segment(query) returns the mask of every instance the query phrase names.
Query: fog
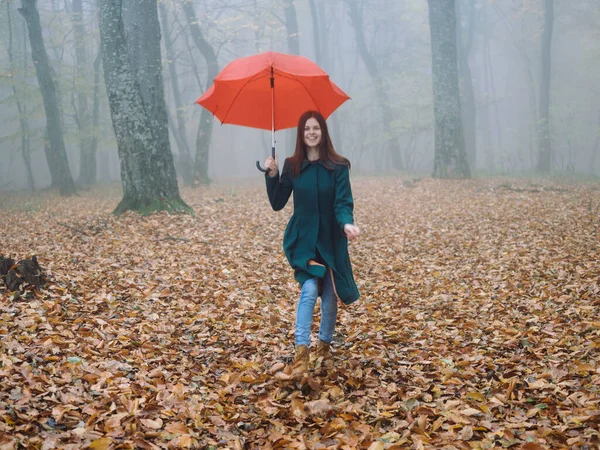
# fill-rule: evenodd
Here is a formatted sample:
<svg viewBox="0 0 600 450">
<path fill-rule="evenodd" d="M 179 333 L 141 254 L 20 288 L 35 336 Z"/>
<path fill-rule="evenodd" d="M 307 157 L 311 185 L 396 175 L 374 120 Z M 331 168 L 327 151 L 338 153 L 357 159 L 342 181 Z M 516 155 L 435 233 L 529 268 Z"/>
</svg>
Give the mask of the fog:
<svg viewBox="0 0 600 450">
<path fill-rule="evenodd" d="M 204 41 L 215 53 L 219 71 L 236 58 L 270 50 L 303 55 L 318 63 L 351 98 L 327 119 L 336 150 L 351 160 L 355 173 L 368 175 L 408 173 L 431 175 L 435 148 L 430 31 L 427 0 L 191 0 L 195 20 L 181 1 L 159 1 L 161 36 L 164 93 L 168 111 L 170 142 L 181 187 L 185 168 L 184 149 L 195 156 L 202 108 L 194 102 L 212 83 L 206 54 L 193 34 L 196 25 Z M 538 168 L 541 88 L 543 78 L 549 76 L 550 174 L 600 175 L 600 8 L 596 0 L 456 0 L 461 98 L 466 143 L 474 150 L 469 160 L 473 177 L 534 174 Z M 100 65 L 99 0 L 37 0 L 43 39 L 55 82 L 64 142 L 73 179 L 82 185 L 93 184 L 89 175 L 82 175 L 82 147 L 95 145 L 96 183 L 119 182 L 120 174 L 119 156 Z M 44 189 L 52 183 L 47 160 L 46 115 L 31 53 L 31 44 L 24 16 L 18 11 L 23 2 L 2 0 L 0 6 L 0 189 Z M 270 155 L 270 132 L 219 123 L 215 117 L 209 145 L 208 174 L 211 180 L 260 176 L 254 164 Z M 554 3 L 549 72 L 541 71 L 545 8 Z M 292 153 L 295 130 L 276 132 L 277 148 L 280 159 Z M 469 127 L 474 123 L 474 142 L 469 143 Z M 79 3 L 83 12 L 79 30 L 77 16 Z M 31 158 L 31 177 L 27 170 L 27 157 Z M 472 87 L 471 105 L 469 109 L 469 83 Z M 392 159 L 396 151 L 401 165 Z"/>
</svg>

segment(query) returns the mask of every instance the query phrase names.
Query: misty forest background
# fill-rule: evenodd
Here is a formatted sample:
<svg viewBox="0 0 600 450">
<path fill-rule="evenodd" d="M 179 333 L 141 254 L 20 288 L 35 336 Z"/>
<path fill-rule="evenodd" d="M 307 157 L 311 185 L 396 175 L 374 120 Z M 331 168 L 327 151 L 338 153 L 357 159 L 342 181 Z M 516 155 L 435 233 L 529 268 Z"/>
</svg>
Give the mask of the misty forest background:
<svg viewBox="0 0 600 450">
<path fill-rule="evenodd" d="M 21 448 L 110 450 L 119 448 L 348 449 L 592 449 L 600 446 L 600 256 L 600 44 L 600 9 L 596 0 L 0 0 L 0 355 L 0 450 Z M 280 246 L 293 202 L 282 212 L 272 212 L 255 162 L 270 154 L 270 132 L 220 124 L 195 101 L 232 59 L 268 50 L 304 55 L 317 62 L 350 97 L 328 120 L 336 149 L 351 160 L 355 219 L 362 235 L 348 247 L 361 300 L 349 306 L 341 304 L 333 344 L 335 369 L 325 372 L 313 351 L 307 378 L 292 380 L 288 370 L 294 356 L 294 320 L 299 288 Z M 293 147 L 293 131 L 276 132 L 280 164 Z M 321 315 L 317 307 L 313 332 Z"/>
<path fill-rule="evenodd" d="M 366 0 L 214 0 L 193 2 L 159 1 L 157 22 L 146 20 L 147 29 L 161 39 L 162 71 L 171 149 L 180 183 L 190 185 L 224 177 L 255 177 L 254 161 L 266 158 L 271 141 L 268 132 L 221 124 L 193 102 L 209 87 L 216 73 L 234 58 L 269 50 L 305 55 L 316 62 L 352 97 L 328 120 L 337 150 L 351 160 L 356 173 L 371 174 L 402 170 L 432 174 L 434 157 L 434 123 L 430 34 L 428 5 L 426 1 Z M 458 66 L 465 145 L 470 169 L 475 175 L 547 172 L 598 175 L 600 110 L 600 9 L 594 1 L 484 0 L 456 1 Z M 99 26 L 99 2 L 78 0 L 37 1 L 43 40 L 56 92 L 57 109 L 70 172 L 75 183 L 82 186 L 119 181 L 121 173 L 102 66 Z M 0 186 L 3 190 L 48 188 L 52 181 L 47 158 L 52 153 L 40 87 L 31 55 L 31 42 L 26 22 L 17 9 L 36 2 L 1 1 L 0 26 L 0 138 Z M 293 148 L 289 130 L 277 133 L 279 155 L 289 155 Z M 125 35 L 135 27 L 135 19 L 128 19 L 125 7 Z"/>
</svg>

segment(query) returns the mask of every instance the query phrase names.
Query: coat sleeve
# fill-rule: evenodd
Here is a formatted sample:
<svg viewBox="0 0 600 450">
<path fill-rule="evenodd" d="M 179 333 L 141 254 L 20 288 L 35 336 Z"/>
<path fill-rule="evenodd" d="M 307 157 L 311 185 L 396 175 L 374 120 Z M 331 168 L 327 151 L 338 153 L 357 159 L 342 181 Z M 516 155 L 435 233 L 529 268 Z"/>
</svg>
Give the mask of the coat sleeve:
<svg viewBox="0 0 600 450">
<path fill-rule="evenodd" d="M 349 165 L 339 165 L 335 171 L 335 189 L 334 210 L 337 223 L 342 233 L 345 224 L 354 224 L 353 213 L 353 200 L 349 176 Z"/>
<path fill-rule="evenodd" d="M 284 208 L 292 192 L 293 188 L 290 171 L 290 165 L 287 159 L 286 159 L 280 176 L 279 172 L 275 177 L 270 177 L 265 173 L 266 186 L 268 197 L 273 210 L 278 211 Z"/>
</svg>

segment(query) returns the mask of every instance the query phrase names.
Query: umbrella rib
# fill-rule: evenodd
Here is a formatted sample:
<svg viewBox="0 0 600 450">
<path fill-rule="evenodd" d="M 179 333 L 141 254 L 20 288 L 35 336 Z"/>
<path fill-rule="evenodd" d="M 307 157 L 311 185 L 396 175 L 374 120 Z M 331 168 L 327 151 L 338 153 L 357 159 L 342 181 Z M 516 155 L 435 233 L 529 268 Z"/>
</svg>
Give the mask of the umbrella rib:
<svg viewBox="0 0 600 450">
<path fill-rule="evenodd" d="M 226 119 L 237 99 L 247 84 L 248 84 L 256 79 L 257 79 L 264 75 L 264 72 L 261 71 L 246 81 L 242 87 L 237 92 L 235 97 L 232 102 L 231 102 L 227 111 L 223 118 L 222 123 L 222 124 L 226 124 Z"/>
<path fill-rule="evenodd" d="M 281 77 L 291 79 L 298 82 L 305 90 L 313 102 L 317 110 L 321 113 L 321 112 L 316 101 L 309 90 L 302 82 L 299 78 L 291 76 L 287 76 L 283 75 L 286 72 L 281 72 Z M 329 75 L 321 75 L 323 76 L 329 79 Z"/>
</svg>

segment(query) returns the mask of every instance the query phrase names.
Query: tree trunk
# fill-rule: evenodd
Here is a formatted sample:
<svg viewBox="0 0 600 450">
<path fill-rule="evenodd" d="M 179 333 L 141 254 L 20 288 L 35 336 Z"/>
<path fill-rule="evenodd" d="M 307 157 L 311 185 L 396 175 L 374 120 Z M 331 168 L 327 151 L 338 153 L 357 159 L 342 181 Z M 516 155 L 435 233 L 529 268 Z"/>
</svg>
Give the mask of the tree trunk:
<svg viewBox="0 0 600 450">
<path fill-rule="evenodd" d="M 165 37 L 164 42 L 167 59 L 172 91 L 176 110 L 176 120 L 177 126 L 172 128 L 178 146 L 179 154 L 181 158 L 181 173 L 185 186 L 192 186 L 194 177 L 193 170 L 193 162 L 191 158 L 191 153 L 187 137 L 187 133 L 185 120 L 183 116 L 183 103 L 181 99 L 181 94 L 179 86 L 179 81 L 175 63 L 176 55 L 169 34 L 169 27 L 167 11 L 164 3 L 159 3 L 159 9 L 161 20 L 162 30 Z"/>
<path fill-rule="evenodd" d="M 315 2 L 315 0 L 309 0 L 309 3 L 312 21 L 313 38 L 315 53 L 315 61 L 317 65 L 321 66 L 321 38 L 320 34 L 321 30 L 318 12 Z"/>
<path fill-rule="evenodd" d="M 121 179 L 123 187 L 123 198 L 113 213 L 118 214 L 131 210 L 146 214 L 163 210 L 174 212 L 192 212 L 180 196 L 171 152 L 169 146 L 166 113 L 163 97 L 157 11 L 156 1 L 133 2 L 137 19 L 132 18 L 128 48 L 126 44 L 121 6 L 121 0 L 101 0 L 100 27 L 102 61 L 113 126 L 116 136 L 121 167 Z"/>
<path fill-rule="evenodd" d="M 456 21 L 454 0 L 428 0 L 431 40 L 433 87 L 435 126 L 435 150 L 433 178 L 470 178 L 470 171 L 466 155 L 461 114 L 457 61 L 456 30 Z"/>
<path fill-rule="evenodd" d="M 212 135 L 212 128 L 213 124 L 212 113 L 202 107 L 199 127 L 197 132 L 196 147 L 196 156 L 194 166 L 194 179 L 201 184 L 209 184 L 211 181 L 208 175 L 210 143 Z M 218 74 L 218 64 L 215 51 L 209 42 L 205 39 L 199 26 L 196 17 L 192 2 L 184 2 L 182 6 L 189 25 L 192 38 L 196 46 L 202 52 L 207 64 L 207 87 L 211 85 L 214 79 Z"/>
<path fill-rule="evenodd" d="M 484 120 L 483 127 L 483 139 L 485 150 L 486 166 L 488 170 L 495 171 L 495 152 L 492 138 L 491 123 L 491 110 L 492 103 L 490 93 L 492 91 L 491 86 L 494 79 L 490 80 L 489 72 L 491 71 L 491 62 L 488 57 L 489 53 L 489 32 L 486 27 L 484 34 L 484 40 L 482 57 L 483 61 L 483 70 L 484 96 L 486 100 L 485 109 L 483 116 Z M 487 19 L 485 23 L 487 24 Z"/>
<path fill-rule="evenodd" d="M 382 111 L 384 131 L 387 141 L 386 145 L 391 158 L 393 169 L 400 170 L 404 168 L 399 141 L 393 132 L 392 127 L 393 114 L 391 106 L 389 102 L 389 93 L 381 76 L 380 75 L 374 59 L 367 47 L 365 39 L 362 18 L 357 5 L 356 0 L 345 0 L 349 10 L 349 14 L 355 33 L 357 46 L 361 57 L 373 81 L 378 102 Z"/>
<path fill-rule="evenodd" d="M 589 170 L 590 175 L 594 175 L 595 171 L 595 167 L 598 154 L 600 150 L 600 112 L 599 110 L 598 119 L 598 125 L 595 138 L 590 161 Z"/>
<path fill-rule="evenodd" d="M 98 136 L 100 124 L 100 86 L 101 50 L 100 48 L 93 64 L 94 70 L 94 84 L 93 97 L 92 120 L 92 135 L 89 150 L 85 155 L 88 160 L 85 162 L 86 174 L 86 178 L 90 186 L 91 185 L 95 185 L 98 179 L 97 162 L 96 158 L 98 142 Z"/>
<path fill-rule="evenodd" d="M 458 64 L 461 84 L 462 102 L 462 117 L 464 129 L 465 142 L 465 146 L 469 167 L 475 170 L 477 162 L 476 133 L 476 106 L 471 71 L 469 63 L 469 57 L 472 46 L 475 26 L 475 0 L 469 0 L 467 5 L 468 9 L 465 14 L 467 19 L 466 28 L 466 40 L 463 36 L 461 26 L 457 26 L 458 60 Z M 457 0 L 457 12 L 462 11 L 458 6 L 461 0 Z M 458 18 L 462 15 L 457 14 Z"/>
<path fill-rule="evenodd" d="M 296 10 L 294 4 L 294 0 L 283 0 L 284 5 L 285 21 L 287 35 L 288 49 L 291 54 L 296 55 L 300 55 L 299 38 L 298 26 Z"/>
<path fill-rule="evenodd" d="M 75 41 L 76 85 L 79 86 L 76 93 L 77 97 L 76 122 L 78 127 L 80 142 L 80 167 L 78 181 L 78 185 L 92 185 L 94 181 L 95 175 L 91 173 L 92 167 L 90 153 L 92 136 L 90 128 L 90 117 L 88 105 L 88 97 L 81 85 L 86 78 L 87 64 L 87 56 L 85 48 L 85 31 L 82 0 L 73 0 L 73 14 L 72 18 Z"/>
<path fill-rule="evenodd" d="M 85 155 L 88 159 L 85 165 L 87 173 L 87 178 L 89 185 L 96 185 L 98 178 L 97 147 L 98 147 L 98 136 L 100 132 L 100 112 L 101 62 L 102 58 L 101 51 L 101 45 L 99 45 L 97 54 L 93 64 L 94 76 L 92 107 L 91 130 L 91 137 L 89 150 Z M 95 0 L 95 5 L 97 8 L 99 22 L 99 11 L 100 9 L 99 0 Z"/>
<path fill-rule="evenodd" d="M 327 44 L 329 43 L 328 36 L 328 30 L 325 25 L 325 4 L 319 4 L 320 8 L 317 8 L 316 0 L 309 0 L 313 27 L 313 34 L 315 50 L 315 60 L 317 64 L 330 74 L 333 72 L 333 62 L 331 58 L 328 58 L 328 51 Z M 330 129 L 330 134 L 335 143 L 336 150 L 339 152 L 343 144 L 342 137 L 340 130 L 339 121 L 335 113 L 327 119 Z"/>
<path fill-rule="evenodd" d="M 484 51 L 486 60 L 484 66 L 488 68 L 489 90 L 492 96 L 488 96 L 491 100 L 490 102 L 493 107 L 495 123 L 497 135 L 497 148 L 501 150 L 503 145 L 502 134 L 502 127 L 500 121 L 500 113 L 498 107 L 498 98 L 495 87 L 495 81 L 490 48 L 490 41 L 491 33 L 489 30 L 485 33 L 484 46 Z"/>
<path fill-rule="evenodd" d="M 23 16 L 27 24 L 33 60 L 45 110 L 49 150 L 47 154 L 48 163 L 52 178 L 52 184 L 59 188 L 61 195 L 68 196 L 75 193 L 75 185 L 71 174 L 63 137 L 63 132 L 59 107 L 51 69 L 44 44 L 39 14 L 37 9 L 36 0 L 22 0 L 22 7 L 18 10 Z"/>
<path fill-rule="evenodd" d="M 324 62 L 328 61 L 322 56 L 325 52 L 325 44 L 323 34 L 326 34 L 326 31 L 322 25 L 322 20 L 319 16 L 319 10 L 317 7 L 315 0 L 309 0 L 312 23 L 314 48 L 315 54 L 315 60 L 316 64 L 325 70 L 330 72 L 331 68 Z M 331 131 L 330 133 L 332 137 L 339 137 L 339 126 L 336 115 L 332 115 L 328 120 L 331 124 Z"/>
<path fill-rule="evenodd" d="M 540 101 L 538 127 L 539 125 L 538 140 L 539 144 L 537 168 L 539 172 L 548 173 L 551 168 L 552 153 L 550 135 L 550 119 L 549 115 L 550 97 L 551 65 L 551 43 L 553 30 L 554 10 L 554 0 L 544 0 L 544 22 L 541 43 L 541 63 L 540 92 L 539 103 Z"/>
<path fill-rule="evenodd" d="M 30 137 L 29 124 L 26 112 L 26 105 L 21 102 L 18 90 L 14 80 L 11 85 L 15 99 L 19 117 L 19 121 L 21 133 L 21 153 L 27 173 L 27 178 L 29 190 L 35 191 L 35 184 L 31 164 L 31 158 Z M 9 35 L 8 52 L 11 74 L 11 81 L 17 77 L 17 70 L 12 51 L 13 41 L 11 6 L 11 2 L 6 2 L 7 11 L 8 27 Z"/>
<path fill-rule="evenodd" d="M 299 34 L 296 10 L 294 0 L 283 0 L 286 32 L 288 52 L 293 55 L 300 55 Z M 287 143 L 286 147 L 293 155 L 296 143 L 296 134 L 293 129 L 285 131 Z M 286 151 L 285 155 L 280 155 L 279 159 L 283 160 L 288 153 Z"/>
<path fill-rule="evenodd" d="M 162 74 L 162 63 L 160 49 L 161 34 L 158 19 L 157 4 L 156 0 L 127 0 L 121 3 L 123 21 L 130 67 L 137 81 L 145 110 L 155 137 L 158 141 L 159 148 L 164 148 L 170 154 L 170 149 L 168 129 L 168 121 L 164 96 L 164 86 Z"/>
</svg>

